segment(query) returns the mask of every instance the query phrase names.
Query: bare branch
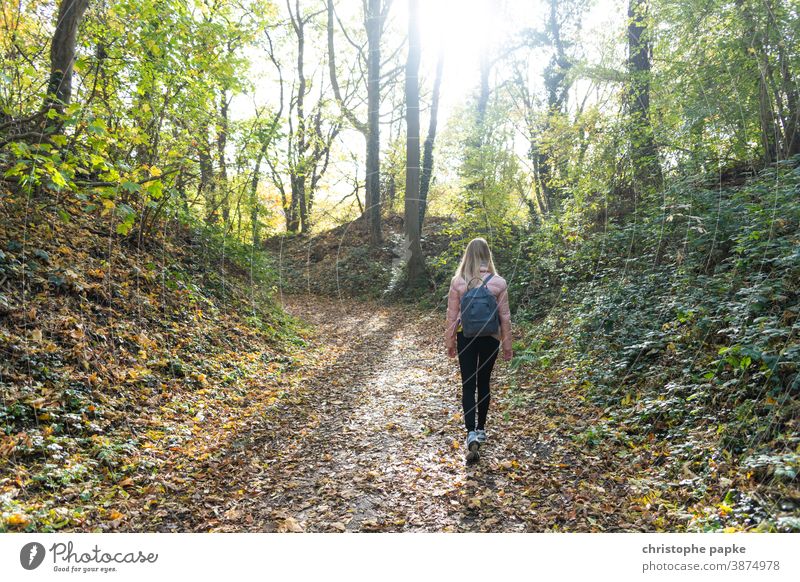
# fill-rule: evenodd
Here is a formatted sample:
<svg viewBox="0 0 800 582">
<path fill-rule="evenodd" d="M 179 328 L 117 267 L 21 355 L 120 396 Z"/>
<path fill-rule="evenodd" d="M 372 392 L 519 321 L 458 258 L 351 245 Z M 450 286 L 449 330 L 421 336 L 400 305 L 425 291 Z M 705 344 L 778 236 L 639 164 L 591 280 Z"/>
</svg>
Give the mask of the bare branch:
<svg viewBox="0 0 800 582">
<path fill-rule="evenodd" d="M 335 61 L 334 40 L 334 30 L 333 23 L 334 15 L 333 0 L 327 0 L 327 8 L 328 14 L 327 25 L 328 47 L 328 59 L 331 84 L 335 98 L 344 117 L 362 134 L 367 135 L 368 131 L 367 125 L 356 118 L 355 114 L 349 109 L 342 98 L 337 78 Z"/>
</svg>

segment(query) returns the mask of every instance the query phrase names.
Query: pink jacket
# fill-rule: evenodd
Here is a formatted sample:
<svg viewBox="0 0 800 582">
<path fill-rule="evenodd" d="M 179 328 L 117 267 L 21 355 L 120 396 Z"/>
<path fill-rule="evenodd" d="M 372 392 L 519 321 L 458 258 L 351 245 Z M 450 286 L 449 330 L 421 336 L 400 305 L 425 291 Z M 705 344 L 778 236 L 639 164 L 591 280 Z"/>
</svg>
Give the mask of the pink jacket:
<svg viewBox="0 0 800 582">
<path fill-rule="evenodd" d="M 507 284 L 504 278 L 495 274 L 486 285 L 489 290 L 497 300 L 500 331 L 492 336 L 501 341 L 502 350 L 511 350 L 512 344 L 510 310 L 508 301 Z M 456 331 L 460 322 L 460 299 L 467 290 L 467 283 L 462 277 L 454 276 L 451 281 L 449 292 L 446 319 L 445 340 L 447 348 L 456 347 Z M 481 266 L 481 277 L 485 280 L 489 270 Z"/>
</svg>

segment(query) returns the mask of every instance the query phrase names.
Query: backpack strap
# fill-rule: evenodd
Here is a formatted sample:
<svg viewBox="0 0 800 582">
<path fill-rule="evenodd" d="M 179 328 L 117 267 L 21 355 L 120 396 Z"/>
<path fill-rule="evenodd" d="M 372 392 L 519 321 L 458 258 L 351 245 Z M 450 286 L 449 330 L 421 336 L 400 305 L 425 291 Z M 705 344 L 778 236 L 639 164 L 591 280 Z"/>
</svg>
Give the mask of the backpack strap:
<svg viewBox="0 0 800 582">
<path fill-rule="evenodd" d="M 482 281 L 481 285 L 477 287 L 485 286 L 488 281 L 495 275 L 491 272 L 488 277 L 485 280 L 481 279 Z M 481 278 L 479 277 L 474 277 L 468 281 L 466 279 L 462 274 L 462 277 L 465 281 L 467 285 L 468 290 L 469 288 L 469 283 L 475 278 Z"/>
</svg>

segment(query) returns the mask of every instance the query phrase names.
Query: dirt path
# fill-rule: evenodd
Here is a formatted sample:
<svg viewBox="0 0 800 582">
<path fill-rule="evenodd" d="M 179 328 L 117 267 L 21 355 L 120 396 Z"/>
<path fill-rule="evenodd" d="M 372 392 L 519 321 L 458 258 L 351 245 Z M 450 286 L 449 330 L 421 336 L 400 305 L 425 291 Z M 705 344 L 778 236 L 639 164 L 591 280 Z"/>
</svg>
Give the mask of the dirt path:
<svg viewBox="0 0 800 582">
<path fill-rule="evenodd" d="M 305 364 L 298 370 L 297 391 L 274 416 L 253 425 L 251 432 L 234 439 L 211 474 L 237 495 L 213 497 L 205 514 L 189 507 L 161 528 L 188 531 L 505 531 L 581 530 L 586 531 L 647 529 L 630 525 L 629 492 L 615 456 L 594 450 L 588 453 L 573 438 L 596 411 L 565 395 L 548 393 L 546 386 L 509 388 L 508 364 L 498 361 L 493 377 L 494 387 L 487 431 L 490 436 L 478 465 L 465 465 L 457 361 L 446 358 L 441 343 L 442 320 L 440 312 L 425 313 L 402 307 L 308 296 L 284 297 L 287 311 L 315 325 Z M 521 399 L 521 391 L 537 391 L 535 398 Z"/>
</svg>

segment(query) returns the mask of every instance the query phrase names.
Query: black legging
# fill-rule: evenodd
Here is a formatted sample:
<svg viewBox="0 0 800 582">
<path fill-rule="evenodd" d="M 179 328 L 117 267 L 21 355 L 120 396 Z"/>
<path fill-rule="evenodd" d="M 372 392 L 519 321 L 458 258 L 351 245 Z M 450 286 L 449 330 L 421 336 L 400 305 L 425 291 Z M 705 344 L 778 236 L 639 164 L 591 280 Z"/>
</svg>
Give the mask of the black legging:
<svg viewBox="0 0 800 582">
<path fill-rule="evenodd" d="M 490 397 L 489 387 L 491 374 L 499 349 L 500 341 L 491 336 L 465 337 L 460 330 L 457 334 L 457 348 L 462 381 L 462 402 L 465 426 L 468 431 L 484 429 L 489 407 Z M 476 386 L 478 395 L 478 402 L 476 408 Z M 475 421 L 475 411 L 477 407 L 477 425 Z"/>
</svg>

